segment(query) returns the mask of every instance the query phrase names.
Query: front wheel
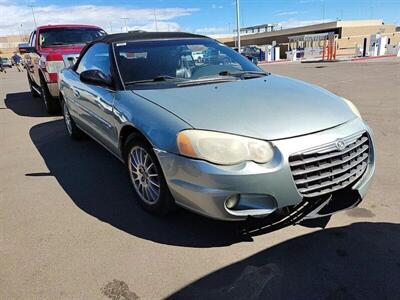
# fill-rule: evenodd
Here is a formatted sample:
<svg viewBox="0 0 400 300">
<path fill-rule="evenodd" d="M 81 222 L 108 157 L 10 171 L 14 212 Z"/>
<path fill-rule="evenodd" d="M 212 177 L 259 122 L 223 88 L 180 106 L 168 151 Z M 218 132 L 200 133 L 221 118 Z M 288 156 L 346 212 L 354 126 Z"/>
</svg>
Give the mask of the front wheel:
<svg viewBox="0 0 400 300">
<path fill-rule="evenodd" d="M 143 208 L 152 213 L 160 215 L 164 215 L 174 210 L 175 206 L 175 202 L 169 190 L 160 165 L 157 158 L 152 149 L 142 138 L 136 135 L 133 135 L 128 138 L 125 149 L 126 159 L 127 164 L 131 181 L 140 204 Z"/>
<path fill-rule="evenodd" d="M 67 131 L 68 135 L 73 139 L 81 139 L 83 136 L 84 138 L 84 133 L 77 127 L 74 121 L 71 116 L 66 103 L 63 100 L 63 111 L 64 121 Z"/>
</svg>

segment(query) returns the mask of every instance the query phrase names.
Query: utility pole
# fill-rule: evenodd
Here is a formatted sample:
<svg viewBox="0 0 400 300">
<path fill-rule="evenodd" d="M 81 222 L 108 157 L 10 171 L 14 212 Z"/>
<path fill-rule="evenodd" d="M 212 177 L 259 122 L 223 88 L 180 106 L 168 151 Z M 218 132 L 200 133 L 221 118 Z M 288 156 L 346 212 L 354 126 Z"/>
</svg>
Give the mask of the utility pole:
<svg viewBox="0 0 400 300">
<path fill-rule="evenodd" d="M 112 33 L 113 32 L 112 27 L 112 22 L 109 23 L 110 27 L 110 33 Z"/>
<path fill-rule="evenodd" d="M 35 26 L 36 29 L 37 25 L 37 24 L 34 12 L 34 6 L 33 5 L 29 5 L 29 7 L 31 7 L 32 14 Z"/>
<path fill-rule="evenodd" d="M 22 26 L 23 26 L 21 23 L 19 27 L 18 25 L 18 30 L 20 39 L 22 42 L 23 33 Z"/>
<path fill-rule="evenodd" d="M 127 21 L 129 18 L 125 17 L 121 17 L 121 19 L 123 19 L 125 24 L 125 28 L 126 32 L 128 32 Z"/>
<path fill-rule="evenodd" d="M 236 0 L 236 13 L 237 37 L 237 42 L 238 52 L 240 53 L 241 46 L 240 35 L 240 15 L 239 10 L 240 12 L 240 5 L 239 0 Z"/>
<path fill-rule="evenodd" d="M 157 33 L 158 31 L 158 25 L 156 12 L 156 8 L 154 8 L 154 13 L 155 27 Z"/>
</svg>

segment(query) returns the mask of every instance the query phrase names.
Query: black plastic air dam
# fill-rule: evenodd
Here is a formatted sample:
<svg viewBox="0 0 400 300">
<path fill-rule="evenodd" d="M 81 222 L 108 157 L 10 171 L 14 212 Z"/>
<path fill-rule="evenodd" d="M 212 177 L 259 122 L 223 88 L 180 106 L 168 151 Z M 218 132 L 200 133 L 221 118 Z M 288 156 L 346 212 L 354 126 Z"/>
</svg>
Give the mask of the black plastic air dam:
<svg viewBox="0 0 400 300">
<path fill-rule="evenodd" d="M 359 194 L 356 190 L 351 189 L 351 187 L 347 187 L 347 188 L 340 190 L 336 192 L 332 193 L 332 200 L 317 213 L 321 215 L 331 214 L 336 212 L 342 210 L 353 207 L 359 203 L 361 202 L 361 198 Z"/>
</svg>

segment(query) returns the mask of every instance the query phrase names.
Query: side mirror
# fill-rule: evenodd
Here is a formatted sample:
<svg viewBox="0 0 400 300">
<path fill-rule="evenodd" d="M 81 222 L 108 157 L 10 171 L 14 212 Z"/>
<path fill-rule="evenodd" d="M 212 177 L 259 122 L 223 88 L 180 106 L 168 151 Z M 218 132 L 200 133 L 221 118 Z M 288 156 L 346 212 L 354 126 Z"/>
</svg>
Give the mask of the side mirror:
<svg viewBox="0 0 400 300">
<path fill-rule="evenodd" d="M 80 80 L 85 83 L 90 84 L 108 87 L 112 87 L 113 86 L 111 77 L 106 75 L 101 71 L 96 69 L 92 69 L 94 70 L 87 70 L 80 73 Z"/>
<path fill-rule="evenodd" d="M 28 43 L 22 43 L 18 45 L 19 52 L 22 54 L 28 53 L 32 53 L 36 51 L 35 47 L 30 46 Z"/>
</svg>

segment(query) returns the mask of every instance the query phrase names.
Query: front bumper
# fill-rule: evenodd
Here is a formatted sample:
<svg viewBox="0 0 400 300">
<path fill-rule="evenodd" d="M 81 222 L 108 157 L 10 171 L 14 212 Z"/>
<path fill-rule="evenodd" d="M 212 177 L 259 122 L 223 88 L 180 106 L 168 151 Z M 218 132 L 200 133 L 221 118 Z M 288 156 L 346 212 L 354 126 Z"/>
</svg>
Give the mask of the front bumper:
<svg viewBox="0 0 400 300">
<path fill-rule="evenodd" d="M 351 187 L 358 193 L 360 200 L 364 197 L 371 181 L 375 166 L 375 159 L 371 129 L 360 119 L 356 119 L 331 129 L 299 137 L 273 141 L 275 153 L 272 161 L 263 165 L 252 162 L 246 162 L 232 166 L 219 166 L 204 161 L 187 158 L 182 156 L 162 151 L 156 151 L 166 179 L 172 194 L 179 205 L 203 215 L 216 219 L 227 220 L 243 220 L 250 216 L 266 216 L 279 209 L 297 205 L 303 201 L 303 197 L 298 191 L 293 179 L 288 159 L 291 154 L 332 142 L 340 138 L 344 138 L 361 131 L 367 131 L 370 136 L 370 144 L 368 164 L 365 174 Z M 269 202 L 261 209 L 250 209 L 243 212 L 232 211 L 227 208 L 225 203 L 228 198 L 236 194 L 249 195 L 249 197 L 266 196 L 274 201 Z M 318 211 L 314 211 L 307 217 L 318 217 Z"/>
</svg>

